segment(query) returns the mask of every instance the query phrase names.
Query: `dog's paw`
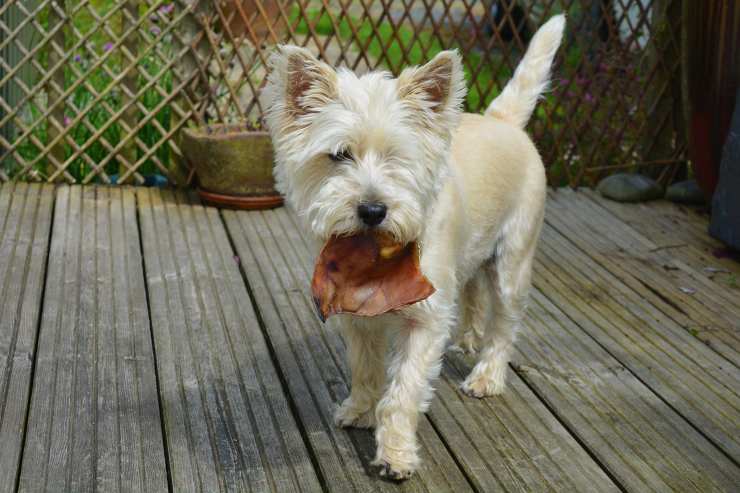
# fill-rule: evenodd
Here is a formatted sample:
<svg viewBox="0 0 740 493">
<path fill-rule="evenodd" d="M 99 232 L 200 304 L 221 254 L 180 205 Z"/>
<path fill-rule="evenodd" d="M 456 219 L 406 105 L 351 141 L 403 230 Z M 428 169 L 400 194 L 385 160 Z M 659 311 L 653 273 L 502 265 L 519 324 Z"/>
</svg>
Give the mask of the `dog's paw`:
<svg viewBox="0 0 740 493">
<path fill-rule="evenodd" d="M 411 444 L 403 449 L 395 448 L 389 448 L 379 445 L 377 451 L 375 460 L 370 464 L 379 468 L 379 476 L 396 481 L 402 481 L 410 478 L 417 469 L 420 463 L 420 460 L 417 451 L 418 446 Z"/>
<path fill-rule="evenodd" d="M 375 427 L 375 413 L 373 408 L 368 409 L 359 407 L 354 404 L 351 398 L 347 398 L 335 411 L 334 418 L 335 425 L 342 428 L 346 428 L 350 427 L 368 429 Z"/>
<path fill-rule="evenodd" d="M 414 471 L 413 469 L 404 468 L 396 469 L 392 465 L 388 463 L 383 461 L 379 462 L 375 460 L 372 464 L 379 467 L 379 476 L 395 481 L 404 481 L 408 479 L 413 475 Z"/>
<path fill-rule="evenodd" d="M 493 378 L 482 375 L 469 375 L 467 379 L 461 384 L 461 389 L 463 393 L 471 397 L 482 398 L 489 396 L 498 395 L 502 394 L 506 390 L 505 375 L 498 378 Z"/>
</svg>

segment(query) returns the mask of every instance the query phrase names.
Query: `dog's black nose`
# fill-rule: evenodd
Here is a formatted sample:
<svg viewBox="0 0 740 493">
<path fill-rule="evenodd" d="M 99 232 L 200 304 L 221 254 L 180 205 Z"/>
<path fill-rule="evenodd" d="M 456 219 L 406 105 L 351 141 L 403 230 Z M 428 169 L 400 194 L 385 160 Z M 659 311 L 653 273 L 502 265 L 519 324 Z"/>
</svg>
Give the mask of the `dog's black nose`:
<svg viewBox="0 0 740 493">
<path fill-rule="evenodd" d="M 384 219 L 387 212 L 387 208 L 385 204 L 377 202 L 373 202 L 371 203 L 363 203 L 358 206 L 358 215 L 360 218 L 366 225 L 371 227 L 379 225 Z"/>
</svg>

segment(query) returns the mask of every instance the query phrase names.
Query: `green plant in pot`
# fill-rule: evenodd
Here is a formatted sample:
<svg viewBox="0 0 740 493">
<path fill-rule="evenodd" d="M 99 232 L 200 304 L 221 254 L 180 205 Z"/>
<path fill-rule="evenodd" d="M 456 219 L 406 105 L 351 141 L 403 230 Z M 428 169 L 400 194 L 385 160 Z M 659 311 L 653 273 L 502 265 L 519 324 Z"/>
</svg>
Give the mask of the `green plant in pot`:
<svg viewBox="0 0 740 493">
<path fill-rule="evenodd" d="M 273 168 L 273 150 L 269 133 L 265 131 L 257 124 L 211 124 L 183 130 L 181 146 L 184 157 L 193 168 L 197 177 L 199 194 L 205 202 L 222 207 L 246 209 L 266 209 L 282 205 L 283 199 L 274 187 Z"/>
</svg>

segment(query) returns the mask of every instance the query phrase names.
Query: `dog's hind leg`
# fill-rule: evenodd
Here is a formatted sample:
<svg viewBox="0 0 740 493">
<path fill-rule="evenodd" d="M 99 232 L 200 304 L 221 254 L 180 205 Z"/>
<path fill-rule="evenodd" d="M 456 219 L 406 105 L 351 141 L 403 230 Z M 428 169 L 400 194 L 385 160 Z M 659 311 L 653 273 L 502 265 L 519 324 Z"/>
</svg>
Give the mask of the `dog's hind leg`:
<svg viewBox="0 0 740 493">
<path fill-rule="evenodd" d="M 375 426 L 375 406 L 382 394 L 385 378 L 384 358 L 385 354 L 385 330 L 381 327 L 377 327 L 349 315 L 341 317 L 341 330 L 347 345 L 348 358 L 351 372 L 351 387 L 350 396 L 346 398 L 336 411 L 334 417 L 336 425 L 343 427 L 372 428 Z"/>
<path fill-rule="evenodd" d="M 491 316 L 483 340 L 478 362 L 461 386 L 462 390 L 467 394 L 478 398 L 502 393 L 505 389 L 506 375 L 511 353 L 516 336 L 522 322 L 528 296 L 534 251 L 534 241 L 525 250 L 503 247 L 496 260 L 492 260 L 484 264 L 481 268 L 489 280 L 487 292 L 479 291 L 477 296 L 485 296 L 490 300 Z M 478 300 L 482 305 L 485 300 Z"/>
<path fill-rule="evenodd" d="M 460 318 L 454 344 L 457 349 L 469 354 L 474 354 L 479 350 L 491 318 L 491 286 L 489 276 L 485 269 L 481 268 L 476 273 L 466 284 L 461 293 L 459 302 Z"/>
</svg>

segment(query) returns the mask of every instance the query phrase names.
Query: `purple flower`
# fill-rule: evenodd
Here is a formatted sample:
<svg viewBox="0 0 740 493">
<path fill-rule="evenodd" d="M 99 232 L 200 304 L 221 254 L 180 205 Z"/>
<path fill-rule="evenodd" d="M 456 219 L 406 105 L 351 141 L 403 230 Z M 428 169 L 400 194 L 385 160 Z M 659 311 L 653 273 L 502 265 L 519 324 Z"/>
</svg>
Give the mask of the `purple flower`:
<svg viewBox="0 0 740 493">
<path fill-rule="evenodd" d="M 159 13 L 166 15 L 172 13 L 174 10 L 174 6 L 173 2 L 168 4 L 162 5 L 159 9 Z"/>
<path fill-rule="evenodd" d="M 103 49 L 106 53 L 107 52 L 113 49 L 113 44 L 112 42 L 108 42 L 104 44 Z"/>
<path fill-rule="evenodd" d="M 79 63 L 81 60 L 81 55 L 77 54 L 73 58 L 75 62 Z"/>
<path fill-rule="evenodd" d="M 161 29 L 157 26 L 153 26 L 150 28 L 150 32 L 155 36 L 157 36 L 161 33 Z"/>
<path fill-rule="evenodd" d="M 71 122 L 71 120 L 69 116 L 64 116 L 63 121 L 63 123 L 66 128 L 67 125 L 68 127 Z"/>
<path fill-rule="evenodd" d="M 594 102 L 594 98 L 592 94 L 589 92 L 587 92 L 584 97 L 584 100 L 589 103 L 590 103 Z"/>
<path fill-rule="evenodd" d="M 578 76 L 576 79 L 576 83 L 581 86 L 585 85 L 588 81 L 589 80 L 584 77 Z"/>
<path fill-rule="evenodd" d="M 564 79 L 561 79 L 560 84 L 561 86 L 565 86 L 569 85 L 570 79 L 566 78 L 562 78 Z"/>
</svg>

